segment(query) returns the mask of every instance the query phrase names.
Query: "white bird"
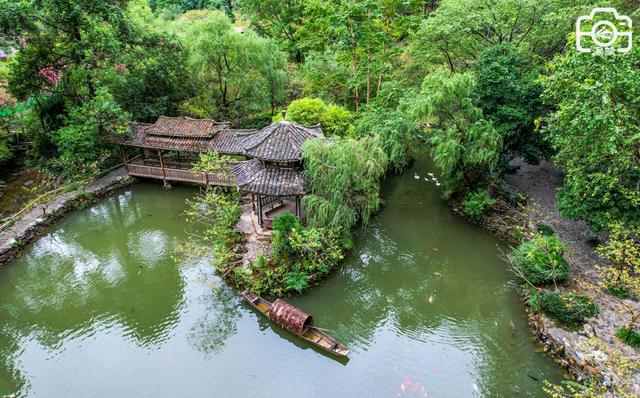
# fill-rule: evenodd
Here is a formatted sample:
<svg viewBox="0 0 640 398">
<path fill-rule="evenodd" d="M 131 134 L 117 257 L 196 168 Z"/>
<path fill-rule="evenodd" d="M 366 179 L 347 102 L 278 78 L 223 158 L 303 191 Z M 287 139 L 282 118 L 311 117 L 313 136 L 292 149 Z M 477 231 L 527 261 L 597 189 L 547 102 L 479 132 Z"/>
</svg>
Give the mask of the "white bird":
<svg viewBox="0 0 640 398">
<path fill-rule="evenodd" d="M 436 186 L 440 186 L 441 185 L 440 182 L 436 182 L 435 184 Z"/>
<path fill-rule="evenodd" d="M 425 182 L 426 181 L 428 181 L 430 180 L 426 177 L 424 177 Z"/>
<path fill-rule="evenodd" d="M 432 180 L 435 181 L 437 181 L 437 178 L 433 176 L 432 175 Z"/>
<path fill-rule="evenodd" d="M 414 174 L 414 178 L 416 179 L 420 179 L 420 176 L 416 174 Z"/>
<path fill-rule="evenodd" d="M 433 173 L 429 173 L 431 172 L 427 173 L 430 177 L 433 177 L 434 176 Z"/>
</svg>

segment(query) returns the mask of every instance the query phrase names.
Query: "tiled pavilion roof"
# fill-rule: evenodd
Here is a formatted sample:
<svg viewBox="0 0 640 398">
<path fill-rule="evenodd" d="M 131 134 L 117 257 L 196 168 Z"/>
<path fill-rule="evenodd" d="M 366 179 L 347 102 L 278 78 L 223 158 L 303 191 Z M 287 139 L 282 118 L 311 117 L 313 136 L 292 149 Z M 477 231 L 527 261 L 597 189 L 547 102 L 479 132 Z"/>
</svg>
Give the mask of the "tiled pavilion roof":
<svg viewBox="0 0 640 398">
<path fill-rule="evenodd" d="M 190 152 L 207 152 L 214 150 L 222 154 L 235 155 L 242 154 L 243 149 L 236 137 L 236 131 L 229 129 L 227 124 L 215 122 L 211 120 L 203 120 L 180 117 L 174 118 L 161 116 L 154 124 L 140 123 L 132 123 L 131 128 L 131 137 L 115 135 L 105 137 L 105 141 L 117 144 L 154 149 Z M 243 130 L 241 134 L 250 134 L 249 130 Z"/>
<path fill-rule="evenodd" d="M 273 168 L 265 167 L 259 159 L 254 158 L 237 164 L 232 167 L 231 173 L 236 180 L 238 187 L 241 191 L 257 194 L 265 195 L 286 196 L 303 195 L 305 192 L 303 179 L 297 170 L 289 168 Z"/>
<path fill-rule="evenodd" d="M 242 146 L 244 155 L 268 161 L 292 162 L 301 160 L 302 156 L 302 146 L 306 140 L 310 139 L 323 137 L 322 131 L 319 126 L 315 126 L 309 127 L 285 121 L 281 122 L 275 123 L 256 132 L 237 133 L 238 144 Z"/>
</svg>

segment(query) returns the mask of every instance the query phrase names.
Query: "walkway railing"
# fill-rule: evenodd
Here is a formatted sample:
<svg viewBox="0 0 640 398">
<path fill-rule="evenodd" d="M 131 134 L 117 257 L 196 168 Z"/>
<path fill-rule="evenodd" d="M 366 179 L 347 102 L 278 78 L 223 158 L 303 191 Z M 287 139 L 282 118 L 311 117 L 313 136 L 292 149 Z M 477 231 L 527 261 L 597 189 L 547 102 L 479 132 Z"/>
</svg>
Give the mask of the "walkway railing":
<svg viewBox="0 0 640 398">
<path fill-rule="evenodd" d="M 236 186 L 235 180 L 228 175 L 224 176 L 214 173 L 194 172 L 190 170 L 158 167 L 136 163 L 128 163 L 126 167 L 127 173 L 131 176 L 161 179 L 171 181 L 189 182 L 206 185 L 226 186 L 229 187 Z"/>
</svg>

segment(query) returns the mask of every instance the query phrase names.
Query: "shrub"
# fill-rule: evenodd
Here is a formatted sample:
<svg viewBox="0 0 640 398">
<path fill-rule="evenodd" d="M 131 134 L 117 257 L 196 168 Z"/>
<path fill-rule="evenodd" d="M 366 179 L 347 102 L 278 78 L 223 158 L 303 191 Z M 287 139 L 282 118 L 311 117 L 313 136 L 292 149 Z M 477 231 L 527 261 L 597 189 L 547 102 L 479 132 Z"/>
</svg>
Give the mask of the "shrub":
<svg viewBox="0 0 640 398">
<path fill-rule="evenodd" d="M 552 227 L 546 224 L 542 223 L 538 223 L 536 226 L 539 233 L 545 236 L 551 236 L 555 234 L 555 232 Z"/>
<path fill-rule="evenodd" d="M 531 240 L 524 242 L 509 255 L 509 259 L 517 273 L 527 281 L 534 285 L 542 285 L 565 280 L 568 276 L 569 272 L 569 265 L 563 257 L 564 250 L 564 246 L 559 240 L 556 235 L 548 236 L 538 235 Z"/>
<path fill-rule="evenodd" d="M 353 123 L 355 119 L 355 115 L 348 110 L 338 105 L 332 104 L 328 104 L 318 98 L 307 98 L 309 97 L 292 101 L 288 107 L 286 116 L 287 120 L 308 126 L 320 124 L 325 135 L 330 136 L 355 136 L 355 127 Z M 272 119 L 275 121 L 281 121 L 281 115 L 277 115 Z"/>
<path fill-rule="evenodd" d="M 309 275 L 303 271 L 295 270 L 288 273 L 285 278 L 285 286 L 286 290 L 294 290 L 299 293 L 308 287 Z"/>
<path fill-rule="evenodd" d="M 616 332 L 616 336 L 621 339 L 624 343 L 628 345 L 636 348 L 640 348 L 640 332 L 634 329 L 624 327 L 620 327 Z"/>
<path fill-rule="evenodd" d="M 612 264 L 598 267 L 604 287 L 608 292 L 615 296 L 623 298 L 633 296 L 640 297 L 640 277 L 638 277 L 638 270 L 640 270 L 640 227 L 632 225 L 624 225 L 620 223 L 615 223 L 609 226 L 609 238 L 606 243 L 597 249 L 598 253 L 607 259 Z"/>
<path fill-rule="evenodd" d="M 273 232 L 272 235 L 272 246 L 274 255 L 278 258 L 283 258 L 294 254 L 290 242 L 290 236 L 293 230 L 301 230 L 303 227 L 299 219 L 289 212 L 286 212 L 276 217 L 272 225 Z"/>
<path fill-rule="evenodd" d="M 595 316 L 599 313 L 599 307 L 588 297 L 579 293 L 567 293 L 556 291 L 544 290 L 532 293 L 529 297 L 529 303 L 534 311 L 541 311 L 547 315 L 550 319 L 572 329 L 575 329 L 585 323 L 586 319 Z"/>
<path fill-rule="evenodd" d="M 496 202 L 496 200 L 490 197 L 484 189 L 479 189 L 469 194 L 463 203 L 465 213 L 475 220 L 480 220 L 484 215 L 488 207 L 494 205 Z"/>
</svg>

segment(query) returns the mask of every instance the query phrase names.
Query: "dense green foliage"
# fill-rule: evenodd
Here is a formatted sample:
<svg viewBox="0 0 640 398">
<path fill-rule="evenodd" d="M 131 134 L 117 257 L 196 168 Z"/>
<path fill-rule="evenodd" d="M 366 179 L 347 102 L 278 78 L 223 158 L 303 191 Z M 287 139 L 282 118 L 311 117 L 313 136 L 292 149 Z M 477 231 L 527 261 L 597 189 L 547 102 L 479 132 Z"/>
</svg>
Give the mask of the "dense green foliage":
<svg viewBox="0 0 640 398">
<path fill-rule="evenodd" d="M 305 165 L 304 175 L 310 184 L 310 194 L 302 199 L 307 210 L 309 226 L 341 229 L 344 234 L 359 221 L 366 224 L 371 216 L 380 207 L 379 183 L 386 170 L 387 158 L 377 139 L 370 137 L 365 137 L 357 140 L 348 138 L 329 140 L 310 140 L 305 143 L 303 149 L 303 157 Z"/>
<path fill-rule="evenodd" d="M 634 329 L 630 329 L 625 327 L 620 327 L 616 332 L 616 336 L 622 340 L 626 344 L 635 348 L 640 348 L 640 331 Z"/>
<path fill-rule="evenodd" d="M 318 98 L 309 98 L 304 98 L 292 101 L 287 108 L 286 113 L 286 119 L 307 126 L 320 125 L 325 136 L 329 137 L 336 136 L 354 136 L 355 132 L 355 127 L 353 124 L 355 117 L 353 113 L 340 106 L 332 104 L 327 104 L 322 100 Z M 281 121 L 281 115 L 276 115 L 273 121 Z"/>
<path fill-rule="evenodd" d="M 534 130 L 534 119 L 540 116 L 542 108 L 540 97 L 542 90 L 541 85 L 536 81 L 537 71 L 530 66 L 532 62 L 530 57 L 526 57 L 513 47 L 503 44 L 487 48 L 480 56 L 477 72 L 477 106 L 482 108 L 485 117 L 492 122 L 495 129 L 501 135 L 503 142 L 503 154 L 508 156 L 521 155 L 530 161 L 536 161 L 543 156 L 544 145 L 541 134 Z"/>
<path fill-rule="evenodd" d="M 291 212 L 287 212 L 275 218 L 272 225 L 273 230 L 272 235 L 272 246 L 275 256 L 282 258 L 294 255 L 294 251 L 291 244 L 290 238 L 294 230 L 302 230 L 303 226 L 299 218 L 295 217 Z"/>
<path fill-rule="evenodd" d="M 542 291 L 533 292 L 529 297 L 529 302 L 534 311 L 542 311 L 552 320 L 572 329 L 576 329 L 586 322 L 587 319 L 598 315 L 599 309 L 597 305 L 588 297 L 579 293 L 568 293 L 557 291 L 540 290 Z"/>
<path fill-rule="evenodd" d="M 259 294 L 266 294 L 278 296 L 288 292 L 302 292 L 312 283 L 324 277 L 339 264 L 343 257 L 344 241 L 334 229 L 316 228 L 304 228 L 298 219 L 289 213 L 285 213 L 274 220 L 273 227 L 272 255 L 268 258 L 262 257 L 252 265 L 251 270 L 237 269 L 234 275 L 235 281 L 243 288 L 249 289 Z"/>
<path fill-rule="evenodd" d="M 188 66 L 197 88 L 197 96 L 182 107 L 183 111 L 194 116 L 220 119 L 240 117 L 246 113 L 258 112 L 271 107 L 272 113 L 284 94 L 286 58 L 273 41 L 261 37 L 247 29 L 241 31 L 235 28 L 230 20 L 223 13 L 215 11 L 192 11 L 178 18 L 173 24 L 171 30 L 175 32 L 188 51 Z"/>
<path fill-rule="evenodd" d="M 99 139 L 100 135 L 119 131 L 130 115 L 120 110 L 125 108 L 133 117 L 145 120 L 160 113 L 170 114 L 183 94 L 182 82 L 186 77 L 174 52 L 180 49 L 170 37 L 143 29 L 129 18 L 125 2 L 61 1 L 52 0 L 13 2 L 2 0 L 0 4 L 0 29 L 16 40 L 17 52 L 12 62 L 8 85 L 10 93 L 21 101 L 31 98 L 34 104 L 35 117 L 25 119 L 25 128 L 34 144 L 32 153 L 34 162 L 60 156 L 64 161 L 79 156 L 83 159 L 95 160 L 104 147 Z M 39 162 L 44 167 L 51 166 L 50 162 Z"/>
<path fill-rule="evenodd" d="M 472 218 L 476 220 L 480 220 L 484 216 L 487 209 L 488 208 L 496 203 L 495 199 L 491 198 L 488 194 L 485 189 L 479 189 L 467 195 L 467 196 L 463 203 L 464 208 L 464 212 Z"/>
<path fill-rule="evenodd" d="M 545 99 L 557 108 L 549 117 L 546 133 L 555 153 L 555 162 L 567 172 L 563 187 L 559 192 L 559 209 L 564 216 L 573 219 L 586 219 L 594 229 L 602 229 L 614 221 L 633 222 L 640 220 L 640 191 L 638 187 L 640 176 L 639 152 L 640 142 L 640 51 L 637 47 L 624 56 L 599 57 L 586 56 L 574 51 L 559 56 L 548 64 L 548 74 L 543 81 L 546 88 Z"/>
<path fill-rule="evenodd" d="M 502 137 L 495 129 L 492 123 L 483 118 L 482 110 L 475 105 L 473 97 L 476 84 L 475 79 L 471 73 L 452 73 L 445 69 L 440 68 L 425 78 L 413 106 L 413 112 L 429 129 L 428 139 L 432 148 L 431 152 L 436 165 L 442 172 L 448 195 L 458 191 L 462 185 L 473 186 L 484 176 L 494 170 L 497 164 L 502 146 Z"/>
<path fill-rule="evenodd" d="M 528 282 L 534 285 L 542 285 L 559 282 L 565 280 L 569 274 L 569 265 L 563 256 L 564 250 L 564 246 L 555 235 L 546 236 L 542 235 L 538 235 L 526 241 L 513 250 L 509 257 L 509 259 L 518 274 Z"/>
</svg>

